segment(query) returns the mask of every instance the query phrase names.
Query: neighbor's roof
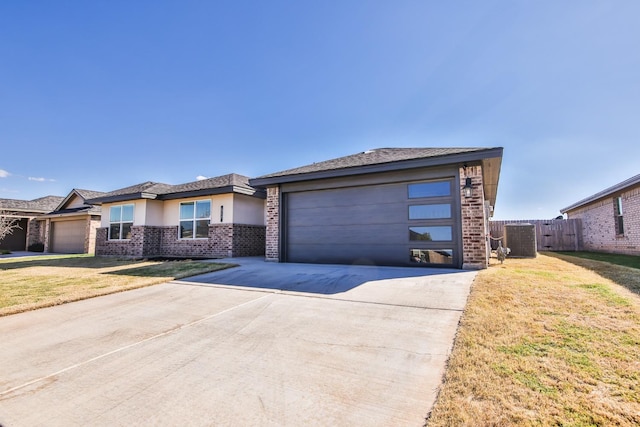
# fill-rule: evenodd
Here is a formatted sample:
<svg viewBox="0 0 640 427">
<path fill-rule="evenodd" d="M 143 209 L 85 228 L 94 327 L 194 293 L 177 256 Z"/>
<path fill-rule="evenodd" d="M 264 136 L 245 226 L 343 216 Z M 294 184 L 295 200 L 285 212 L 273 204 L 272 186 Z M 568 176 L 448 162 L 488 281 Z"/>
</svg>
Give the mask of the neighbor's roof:
<svg viewBox="0 0 640 427">
<path fill-rule="evenodd" d="M 59 205 L 65 198 L 63 197 L 50 195 L 32 200 L 2 199 L 0 199 L 0 210 L 8 210 L 17 212 L 47 213 L 59 206 Z"/>
<path fill-rule="evenodd" d="M 88 199 L 99 197 L 105 194 L 104 192 L 94 191 L 95 190 L 73 189 L 56 207 L 55 209 L 45 215 L 41 218 L 52 218 L 64 216 L 72 216 L 80 214 L 91 215 L 101 215 L 101 207 L 87 202 Z M 74 196 L 80 197 L 84 205 L 72 208 L 68 208 L 68 203 L 72 200 Z"/>
<path fill-rule="evenodd" d="M 265 186 L 318 179 L 341 177 L 370 173 L 396 171 L 414 168 L 438 166 L 476 162 L 481 163 L 483 167 L 484 187 L 487 200 L 494 206 L 496 197 L 503 150 L 503 147 L 484 148 L 474 147 L 464 148 L 384 148 L 374 149 L 355 154 L 266 175 L 250 180 L 250 184 L 254 186 Z"/>
<path fill-rule="evenodd" d="M 561 213 L 566 213 L 569 211 L 574 210 L 583 206 L 591 203 L 608 196 L 624 191 L 629 188 L 635 186 L 640 185 L 640 174 L 607 188 L 591 196 L 577 202 L 565 208 L 560 210 Z"/>
<path fill-rule="evenodd" d="M 231 193 L 239 193 L 249 195 L 254 195 L 260 197 L 264 197 L 262 193 L 249 185 L 249 178 L 238 174 L 229 174 L 222 176 L 176 185 L 152 182 L 146 182 L 106 193 L 98 197 L 89 199 L 88 202 L 97 204 L 109 202 L 113 202 L 140 199 L 149 199 L 166 200 L 197 196 Z"/>
</svg>

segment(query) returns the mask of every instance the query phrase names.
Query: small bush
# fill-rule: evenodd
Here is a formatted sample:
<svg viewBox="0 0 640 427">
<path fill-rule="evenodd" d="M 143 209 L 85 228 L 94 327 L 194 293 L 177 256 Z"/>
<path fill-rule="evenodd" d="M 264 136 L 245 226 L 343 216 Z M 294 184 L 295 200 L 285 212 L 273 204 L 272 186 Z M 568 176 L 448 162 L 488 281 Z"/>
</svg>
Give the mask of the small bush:
<svg viewBox="0 0 640 427">
<path fill-rule="evenodd" d="M 11 251 L 9 250 L 4 249 L 0 249 L 0 255 L 6 255 L 11 254 Z"/>
<path fill-rule="evenodd" d="M 30 245 L 29 244 L 28 251 L 33 252 L 44 252 L 44 244 L 42 243 L 35 243 Z"/>
</svg>

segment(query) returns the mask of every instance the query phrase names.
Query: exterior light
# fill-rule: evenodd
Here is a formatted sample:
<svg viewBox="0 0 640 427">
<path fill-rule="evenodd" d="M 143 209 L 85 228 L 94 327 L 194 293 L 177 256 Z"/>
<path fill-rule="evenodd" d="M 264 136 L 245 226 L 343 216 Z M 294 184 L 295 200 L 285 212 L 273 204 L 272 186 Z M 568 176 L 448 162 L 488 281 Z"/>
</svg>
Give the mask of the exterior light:
<svg viewBox="0 0 640 427">
<path fill-rule="evenodd" d="M 463 188 L 464 196 L 467 197 L 471 197 L 473 193 L 472 183 L 472 179 L 469 177 L 467 177 L 465 181 L 465 184 Z"/>
</svg>

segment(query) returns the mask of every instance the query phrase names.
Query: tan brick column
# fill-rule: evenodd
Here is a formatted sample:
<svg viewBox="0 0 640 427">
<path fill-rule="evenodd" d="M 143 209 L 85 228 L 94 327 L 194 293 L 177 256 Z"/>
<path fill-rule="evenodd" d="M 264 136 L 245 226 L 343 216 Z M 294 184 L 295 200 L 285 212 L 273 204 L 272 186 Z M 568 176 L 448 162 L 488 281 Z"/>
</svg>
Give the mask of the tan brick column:
<svg viewBox="0 0 640 427">
<path fill-rule="evenodd" d="M 487 237 L 486 233 L 487 227 L 487 219 L 485 214 L 482 170 L 481 166 L 467 166 L 469 167 L 459 169 L 460 179 L 461 213 L 462 231 L 463 269 L 483 269 L 488 267 L 488 262 Z M 465 197 L 462 189 L 468 176 L 472 179 L 473 193 L 471 197 Z"/>
<path fill-rule="evenodd" d="M 266 250 L 265 257 L 266 261 L 280 262 L 279 248 L 280 244 L 279 240 L 280 232 L 279 226 L 280 214 L 280 188 L 276 186 L 267 188 L 267 214 L 266 237 Z"/>
</svg>

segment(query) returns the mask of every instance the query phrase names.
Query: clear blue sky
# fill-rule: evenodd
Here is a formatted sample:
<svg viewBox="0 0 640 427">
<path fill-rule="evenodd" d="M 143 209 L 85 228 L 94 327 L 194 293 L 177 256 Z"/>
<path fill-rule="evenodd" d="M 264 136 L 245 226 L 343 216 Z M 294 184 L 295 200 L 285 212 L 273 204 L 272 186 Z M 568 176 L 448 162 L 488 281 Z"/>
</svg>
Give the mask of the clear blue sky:
<svg viewBox="0 0 640 427">
<path fill-rule="evenodd" d="M 51 194 L 65 196 L 74 188 L 109 191 L 149 180 L 174 184 L 235 172 L 251 177 L 381 147 L 501 146 L 505 148 L 495 219 L 543 219 L 557 217 L 560 209 L 640 172 L 640 0 L 457 1 L 349 0 L 329 1 L 159 1 L 0 1 L 0 198 L 31 199 Z"/>
</svg>

